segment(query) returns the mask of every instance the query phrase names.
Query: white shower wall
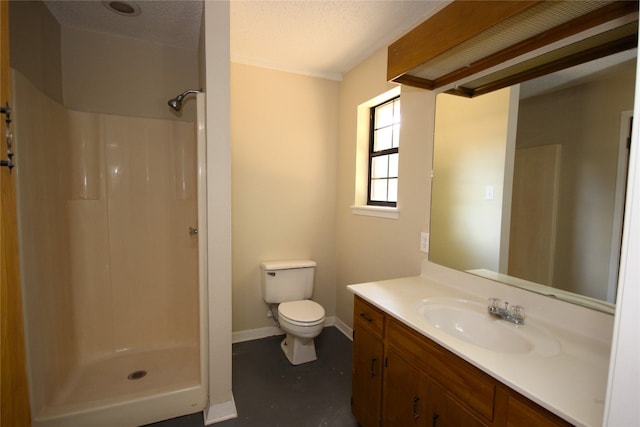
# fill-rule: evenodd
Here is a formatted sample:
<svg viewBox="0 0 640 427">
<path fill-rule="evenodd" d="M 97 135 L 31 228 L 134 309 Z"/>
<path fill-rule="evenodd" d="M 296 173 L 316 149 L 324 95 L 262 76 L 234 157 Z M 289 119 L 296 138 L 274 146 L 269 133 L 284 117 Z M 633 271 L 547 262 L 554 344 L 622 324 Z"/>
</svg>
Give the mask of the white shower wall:
<svg viewBox="0 0 640 427">
<path fill-rule="evenodd" d="M 197 316 L 197 238 L 188 234 L 189 227 L 197 227 L 197 210 L 195 194 L 195 148 L 193 123 L 70 112 L 88 133 L 79 138 L 71 138 L 71 151 L 83 151 L 89 164 L 99 157 L 100 168 L 87 167 L 88 174 L 78 173 L 78 187 L 81 191 L 68 202 L 68 212 L 74 234 L 71 240 L 71 269 L 74 286 L 74 304 L 78 339 L 81 359 L 100 357 L 105 353 L 129 349 L 156 347 L 179 342 L 198 342 Z M 94 193 L 94 198 L 83 198 Z"/>
<path fill-rule="evenodd" d="M 20 248 L 33 412 L 66 401 L 65 396 L 73 395 L 73 380 L 83 368 L 95 362 L 124 355 L 173 348 L 194 348 L 197 360 L 199 338 L 198 237 L 189 234 L 189 227 L 197 228 L 197 194 L 195 124 L 185 122 L 70 111 L 42 94 L 20 72 L 13 72 L 16 130 Z M 197 383 L 199 378 L 199 363 L 192 364 L 196 372 L 187 376 Z M 124 381 L 129 372 L 121 372 Z"/>
</svg>

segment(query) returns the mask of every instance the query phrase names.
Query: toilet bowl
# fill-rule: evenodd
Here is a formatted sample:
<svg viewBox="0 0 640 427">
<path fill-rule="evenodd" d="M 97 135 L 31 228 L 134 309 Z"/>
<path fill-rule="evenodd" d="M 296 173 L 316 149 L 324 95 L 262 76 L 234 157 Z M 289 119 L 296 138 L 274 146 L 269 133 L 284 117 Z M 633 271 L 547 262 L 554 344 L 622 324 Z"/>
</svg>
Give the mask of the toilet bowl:
<svg viewBox="0 0 640 427">
<path fill-rule="evenodd" d="M 281 303 L 278 307 L 278 319 L 280 327 L 286 334 L 285 338 L 281 343 L 281 347 L 284 353 L 291 364 L 297 365 L 313 361 L 317 359 L 314 342 L 314 338 L 320 334 L 324 326 L 325 314 L 324 308 L 319 304 L 310 300 L 300 300 Z"/>
<path fill-rule="evenodd" d="M 310 362 L 317 359 L 314 342 L 314 338 L 320 334 L 324 326 L 325 310 L 321 305 L 311 300 L 313 289 L 316 262 L 311 260 L 295 260 L 291 261 L 271 261 L 261 263 L 262 273 L 262 287 L 264 300 L 273 309 L 277 303 L 277 310 L 273 313 L 278 325 L 287 335 L 280 345 L 288 360 L 294 365 Z"/>
</svg>

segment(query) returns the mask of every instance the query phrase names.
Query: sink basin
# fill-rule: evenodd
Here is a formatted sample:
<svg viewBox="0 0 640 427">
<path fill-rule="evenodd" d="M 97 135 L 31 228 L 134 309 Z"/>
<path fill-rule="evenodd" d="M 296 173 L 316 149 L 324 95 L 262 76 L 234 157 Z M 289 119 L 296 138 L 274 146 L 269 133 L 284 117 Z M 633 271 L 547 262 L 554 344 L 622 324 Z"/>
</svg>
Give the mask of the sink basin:
<svg viewBox="0 0 640 427">
<path fill-rule="evenodd" d="M 548 356 L 559 353 L 561 347 L 559 341 L 537 326 L 529 324 L 518 326 L 508 322 L 490 317 L 487 313 L 486 305 L 462 299 L 448 298 L 430 298 L 421 302 L 419 310 L 423 318 L 435 328 L 453 337 L 471 344 L 499 353 L 528 353 L 533 351 Z"/>
</svg>

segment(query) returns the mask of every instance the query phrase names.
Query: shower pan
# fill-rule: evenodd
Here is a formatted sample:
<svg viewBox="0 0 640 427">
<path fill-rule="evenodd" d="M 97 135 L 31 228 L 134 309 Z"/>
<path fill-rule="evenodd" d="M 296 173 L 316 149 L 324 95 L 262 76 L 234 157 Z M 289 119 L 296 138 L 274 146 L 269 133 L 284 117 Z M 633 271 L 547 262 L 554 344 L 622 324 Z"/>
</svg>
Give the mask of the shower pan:
<svg viewBox="0 0 640 427">
<path fill-rule="evenodd" d="M 197 91 L 197 123 L 180 121 L 111 115 L 70 110 L 44 95 L 25 77 L 15 70 L 12 78 L 15 109 L 16 170 L 22 286 L 25 311 L 25 329 L 33 425 L 47 427 L 136 426 L 200 411 L 207 401 L 206 245 L 198 236 L 206 235 L 204 128 L 204 94 Z"/>
</svg>

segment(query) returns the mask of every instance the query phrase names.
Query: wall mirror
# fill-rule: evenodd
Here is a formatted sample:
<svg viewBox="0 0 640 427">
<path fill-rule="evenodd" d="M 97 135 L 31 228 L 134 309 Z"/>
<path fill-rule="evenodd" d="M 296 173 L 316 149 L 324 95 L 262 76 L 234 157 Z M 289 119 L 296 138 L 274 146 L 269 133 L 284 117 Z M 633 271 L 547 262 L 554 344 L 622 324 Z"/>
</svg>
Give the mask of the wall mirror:
<svg viewBox="0 0 640 427">
<path fill-rule="evenodd" d="M 614 313 L 622 228 L 629 145 L 634 99 L 637 47 L 633 48 L 474 97 L 465 97 L 450 93 L 439 93 L 436 99 L 436 110 L 429 261 L 481 276 L 609 313 Z"/>
</svg>

